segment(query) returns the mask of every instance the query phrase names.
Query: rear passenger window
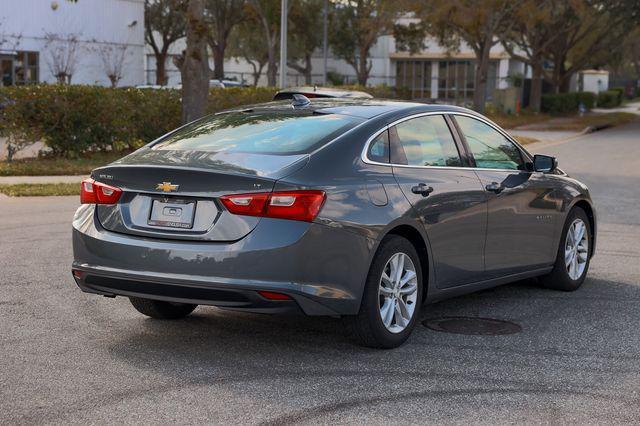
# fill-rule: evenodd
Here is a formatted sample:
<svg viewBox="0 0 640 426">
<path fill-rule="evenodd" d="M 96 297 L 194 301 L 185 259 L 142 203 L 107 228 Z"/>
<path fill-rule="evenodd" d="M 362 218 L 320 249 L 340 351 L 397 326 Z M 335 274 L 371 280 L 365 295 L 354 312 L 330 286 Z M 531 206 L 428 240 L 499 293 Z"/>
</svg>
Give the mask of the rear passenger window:
<svg viewBox="0 0 640 426">
<path fill-rule="evenodd" d="M 367 156 L 369 160 L 381 163 L 389 163 L 389 141 L 388 132 L 385 130 L 379 135 L 371 142 Z"/>
<path fill-rule="evenodd" d="M 393 129 L 397 142 L 397 149 L 392 149 L 392 163 L 416 166 L 462 166 L 461 159 L 451 132 L 443 116 L 438 115 L 414 118 L 397 124 Z"/>
</svg>

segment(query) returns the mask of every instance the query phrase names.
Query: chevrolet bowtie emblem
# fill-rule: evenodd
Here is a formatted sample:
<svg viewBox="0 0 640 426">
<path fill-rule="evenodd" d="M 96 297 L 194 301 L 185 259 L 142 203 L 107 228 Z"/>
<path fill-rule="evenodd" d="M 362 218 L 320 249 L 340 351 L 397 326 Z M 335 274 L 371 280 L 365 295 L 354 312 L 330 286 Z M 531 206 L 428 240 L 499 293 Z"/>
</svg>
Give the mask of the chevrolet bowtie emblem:
<svg viewBox="0 0 640 426">
<path fill-rule="evenodd" d="M 156 187 L 156 190 L 160 190 L 164 192 L 178 191 L 179 185 L 175 185 L 170 182 L 161 182 L 163 183 L 158 183 Z"/>
</svg>

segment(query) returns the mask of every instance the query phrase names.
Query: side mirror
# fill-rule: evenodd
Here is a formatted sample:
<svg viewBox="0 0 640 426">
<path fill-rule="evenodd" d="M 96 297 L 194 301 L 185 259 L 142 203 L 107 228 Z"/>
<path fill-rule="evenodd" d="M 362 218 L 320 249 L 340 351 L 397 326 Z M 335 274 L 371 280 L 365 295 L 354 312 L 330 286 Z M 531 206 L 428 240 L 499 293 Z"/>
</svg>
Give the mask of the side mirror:
<svg viewBox="0 0 640 426">
<path fill-rule="evenodd" d="M 534 156 L 533 167 L 534 171 L 541 172 L 551 172 L 557 169 L 557 161 L 555 157 L 544 155 L 536 154 Z"/>
</svg>

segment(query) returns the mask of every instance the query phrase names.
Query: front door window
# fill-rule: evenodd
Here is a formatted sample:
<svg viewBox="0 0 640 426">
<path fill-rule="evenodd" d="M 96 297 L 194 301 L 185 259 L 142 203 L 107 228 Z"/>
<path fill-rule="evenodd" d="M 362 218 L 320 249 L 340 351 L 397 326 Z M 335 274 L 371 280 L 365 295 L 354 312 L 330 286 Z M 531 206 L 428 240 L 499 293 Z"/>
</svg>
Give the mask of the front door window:
<svg viewBox="0 0 640 426">
<path fill-rule="evenodd" d="M 524 170 L 524 162 L 520 151 L 515 144 L 514 144 L 503 135 L 492 127 L 479 120 L 465 116 L 456 116 L 455 118 L 465 138 L 475 160 L 476 167 L 480 168 L 518 170 Z"/>
</svg>

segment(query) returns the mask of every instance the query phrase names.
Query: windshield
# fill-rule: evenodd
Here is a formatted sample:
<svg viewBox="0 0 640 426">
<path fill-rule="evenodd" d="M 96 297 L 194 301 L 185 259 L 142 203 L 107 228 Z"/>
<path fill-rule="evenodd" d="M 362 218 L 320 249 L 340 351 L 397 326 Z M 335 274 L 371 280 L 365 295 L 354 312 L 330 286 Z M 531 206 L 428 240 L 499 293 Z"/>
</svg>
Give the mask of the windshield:
<svg viewBox="0 0 640 426">
<path fill-rule="evenodd" d="M 216 152 L 235 152 L 289 155 L 307 153 L 324 144 L 361 122 L 359 118 L 334 114 L 304 115 L 300 113 L 264 112 L 235 112 L 210 116 L 192 123 L 162 139 L 151 148 L 155 150 L 182 150 Z"/>
</svg>

